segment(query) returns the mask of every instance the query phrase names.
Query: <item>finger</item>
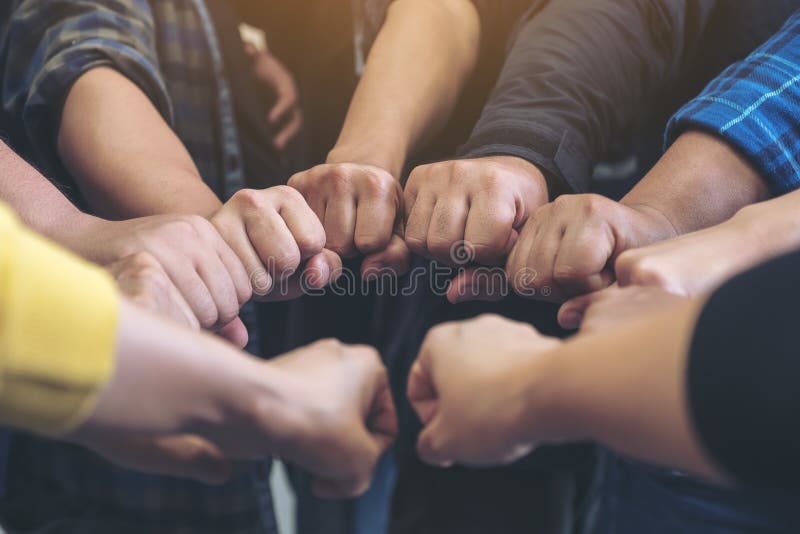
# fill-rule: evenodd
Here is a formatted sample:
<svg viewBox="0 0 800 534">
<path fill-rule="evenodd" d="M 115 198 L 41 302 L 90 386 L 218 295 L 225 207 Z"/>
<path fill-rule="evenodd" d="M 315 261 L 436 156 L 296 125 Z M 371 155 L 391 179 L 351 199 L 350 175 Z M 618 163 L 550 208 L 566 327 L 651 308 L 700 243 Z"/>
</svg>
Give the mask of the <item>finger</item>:
<svg viewBox="0 0 800 534">
<path fill-rule="evenodd" d="M 249 335 L 246 327 L 240 318 L 238 317 L 217 331 L 217 335 L 222 338 L 227 340 L 235 346 L 243 350 L 247 346 L 249 339 Z"/>
<path fill-rule="evenodd" d="M 312 483 L 312 492 L 318 497 L 322 499 L 332 500 L 349 499 L 359 497 L 365 493 L 369 488 L 369 481 L 359 480 L 345 480 L 315 479 Z"/>
<path fill-rule="evenodd" d="M 462 265 L 454 256 L 454 247 L 461 246 L 464 242 L 468 216 L 471 210 L 466 196 L 458 196 L 447 198 L 439 198 L 431 213 L 427 237 L 427 249 L 432 258 L 447 265 Z"/>
<path fill-rule="evenodd" d="M 404 274 L 409 271 L 411 262 L 411 253 L 405 241 L 404 236 L 405 231 L 403 216 L 398 214 L 395 223 L 393 234 L 387 247 L 382 251 L 375 254 L 367 255 L 362 263 L 361 271 L 362 277 L 366 280 L 377 279 L 385 275 L 394 276 L 399 276 Z"/>
<path fill-rule="evenodd" d="M 280 302 L 293 300 L 309 293 L 309 289 L 321 289 L 335 282 L 343 272 L 342 260 L 335 252 L 324 250 L 320 254 L 308 260 L 303 271 L 286 280 L 280 282 L 267 294 L 263 296 L 258 296 L 256 300 L 260 302 Z"/>
<path fill-rule="evenodd" d="M 380 456 L 389 448 L 396 438 L 398 433 L 398 422 L 396 409 L 385 373 L 374 395 L 373 403 L 367 421 L 367 428 L 375 440 Z"/>
<path fill-rule="evenodd" d="M 245 230 L 239 222 L 229 223 L 224 220 L 215 220 L 214 224 L 220 233 L 223 239 L 236 256 L 245 270 L 250 288 L 251 298 L 266 296 L 273 288 L 273 279 L 254 247 Z"/>
<path fill-rule="evenodd" d="M 300 252 L 300 260 L 305 260 L 321 253 L 325 247 L 326 233 L 322 223 L 301 195 L 293 193 L 281 202 L 279 212 L 291 234 Z"/>
<path fill-rule="evenodd" d="M 484 265 L 499 265 L 504 264 L 516 217 L 516 209 L 515 204 L 506 203 L 484 194 L 478 194 L 472 200 L 466 227 L 465 239 L 473 247 L 476 261 Z"/>
<path fill-rule="evenodd" d="M 389 190 L 372 190 L 368 192 L 359 192 L 357 199 L 357 206 L 356 221 L 354 237 L 355 245 L 362 254 L 370 254 L 382 251 L 388 246 L 391 240 L 397 218 L 399 205 L 397 201 L 398 195 L 397 189 L 393 188 Z"/>
<path fill-rule="evenodd" d="M 275 282 L 287 279 L 296 273 L 302 260 L 302 255 L 296 239 L 282 216 L 276 210 L 268 209 L 260 211 L 257 221 L 247 221 L 247 235 L 262 264 L 266 266 L 267 271 Z"/>
<path fill-rule="evenodd" d="M 179 322 L 192 330 L 200 330 L 200 324 L 187 301 L 176 287 L 170 281 L 170 290 L 171 296 L 170 300 L 173 305 L 175 310 L 174 314 Z"/>
<path fill-rule="evenodd" d="M 471 301 L 496 302 L 504 299 L 509 293 L 509 284 L 505 272 L 499 269 L 477 268 L 460 271 L 451 282 L 447 292 L 447 300 L 453 304 Z"/>
<path fill-rule="evenodd" d="M 302 113 L 298 108 L 297 110 L 292 111 L 291 118 L 281 130 L 280 132 L 276 134 L 273 141 L 275 148 L 281 151 L 285 150 L 288 146 L 297 136 L 301 130 L 304 122 Z"/>
<path fill-rule="evenodd" d="M 227 271 L 233 283 L 237 296 L 238 302 L 240 306 L 249 301 L 252 297 L 252 288 L 247 271 L 242 263 L 234 252 L 221 238 L 217 250 L 220 260 Z"/>
<path fill-rule="evenodd" d="M 431 219 L 436 203 L 435 197 L 424 195 L 419 195 L 411 207 L 406 219 L 405 230 L 405 240 L 410 250 L 423 257 L 430 257 L 427 247 L 427 243 Z"/>
<path fill-rule="evenodd" d="M 217 310 L 217 321 L 214 326 L 220 327 L 232 321 L 239 314 L 239 298 L 232 279 L 228 271 L 217 254 L 209 253 L 204 255 L 196 267 L 199 275 L 208 289 L 215 303 Z"/>
<path fill-rule="evenodd" d="M 532 272 L 534 279 L 534 297 L 543 300 L 558 301 L 563 299 L 563 293 L 553 275 L 556 260 L 565 228 L 557 221 L 539 228 L 532 242 L 526 267 Z"/>
<path fill-rule="evenodd" d="M 580 326 L 584 316 L 593 299 L 593 294 L 587 294 L 572 299 L 563 304 L 559 310 L 558 315 L 558 321 L 561 327 L 567 330 L 577 330 Z"/>
<path fill-rule="evenodd" d="M 424 462 L 431 465 L 444 468 L 452 467 L 455 462 L 455 453 L 452 449 L 452 445 L 453 441 L 446 429 L 447 424 L 443 422 L 441 416 L 437 416 L 429 425 L 425 427 L 418 438 L 417 447 L 417 452 L 420 459 Z"/>
<path fill-rule="evenodd" d="M 202 278 L 196 271 L 194 266 L 188 263 L 173 263 L 168 262 L 163 266 L 173 283 L 184 297 L 201 327 L 207 329 L 213 328 L 217 323 L 219 316 L 216 303 Z"/>
<path fill-rule="evenodd" d="M 432 420 L 436 413 L 438 406 L 438 395 L 432 378 L 422 362 L 418 359 L 413 365 L 409 375 L 407 387 L 407 397 L 410 403 L 423 425 L 427 425 Z"/>
<path fill-rule="evenodd" d="M 355 237 L 356 205 L 352 198 L 343 196 L 328 200 L 324 217 L 324 227 L 327 238 L 326 248 L 332 250 L 346 259 L 357 255 L 354 241 Z"/>
<path fill-rule="evenodd" d="M 610 229 L 604 225 L 573 225 L 567 227 L 562 240 L 554 266 L 554 277 L 567 296 L 572 296 L 595 292 L 604 289 L 613 283 L 613 275 L 609 262 L 614 251 L 615 239 Z"/>
</svg>

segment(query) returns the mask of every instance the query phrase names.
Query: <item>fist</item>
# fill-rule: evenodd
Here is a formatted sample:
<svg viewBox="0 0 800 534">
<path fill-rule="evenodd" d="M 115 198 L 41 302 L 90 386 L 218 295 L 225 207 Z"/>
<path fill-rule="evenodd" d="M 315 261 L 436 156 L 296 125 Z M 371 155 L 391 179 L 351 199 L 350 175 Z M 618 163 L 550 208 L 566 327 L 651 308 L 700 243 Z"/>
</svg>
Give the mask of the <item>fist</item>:
<svg viewBox="0 0 800 534">
<path fill-rule="evenodd" d="M 367 256 L 363 267 L 390 268 L 399 273 L 408 269 L 409 254 L 400 236 L 402 191 L 397 180 L 387 171 L 375 166 L 344 163 L 321 165 L 293 176 L 287 184 L 299 191 L 322 222 L 327 239 L 325 246 L 344 257 Z"/>
<path fill-rule="evenodd" d="M 525 421 L 530 414 L 528 391 L 531 365 L 543 354 L 560 346 L 560 341 L 542 336 L 531 326 L 494 316 L 485 316 L 468 322 L 447 324 L 436 327 L 429 332 L 409 376 L 408 398 L 425 427 L 418 440 L 418 452 L 422 460 L 435 465 L 448 466 L 453 464 L 486 465 L 511 463 L 530 453 L 536 444 L 526 439 Z"/>
<path fill-rule="evenodd" d="M 279 186 L 264 190 L 240 190 L 210 220 L 242 263 L 249 278 L 254 296 L 261 300 L 281 300 L 295 297 L 302 293 L 303 287 L 319 288 L 327 286 L 341 273 L 341 260 L 336 254 L 324 248 L 326 237 L 322 224 L 303 198 L 295 189 L 285 186 Z"/>
<path fill-rule="evenodd" d="M 107 269 L 115 279 L 121 292 L 126 295 L 128 299 L 141 307 L 171 319 L 176 322 L 194 329 L 199 329 L 200 325 L 188 304 L 154 256 L 145 252 L 141 252 L 122 259 L 108 266 Z"/>
<path fill-rule="evenodd" d="M 396 414 L 389 387 L 386 371 L 376 351 L 368 347 L 346 345 L 334 340 L 326 340 L 300 349 L 267 364 L 281 376 L 281 384 L 289 391 L 298 426 L 293 434 L 298 438 L 279 452 L 282 457 L 295 463 L 310 471 L 315 478 L 314 489 L 319 496 L 330 498 L 347 498 L 359 495 L 368 490 L 377 462 L 393 441 L 397 432 Z M 272 418 L 276 414 L 265 414 Z"/>
<path fill-rule="evenodd" d="M 543 175 L 534 165 L 515 157 L 493 157 L 473 160 L 450 161 L 417 167 L 411 174 L 404 192 L 406 225 L 405 239 L 408 246 L 415 253 L 450 266 L 462 266 L 470 261 L 484 265 L 502 265 L 517 237 L 517 233 L 534 209 L 547 201 L 547 189 Z"/>
<path fill-rule="evenodd" d="M 544 300 L 563 301 L 571 297 L 604 289 L 614 282 L 613 264 L 616 258 L 626 250 L 673 237 L 676 232 L 667 220 L 655 212 L 643 207 L 625 205 L 598 195 L 565 195 L 537 210 L 527 222 L 509 258 L 506 268 L 508 277 L 514 289 L 521 295 Z"/>
</svg>

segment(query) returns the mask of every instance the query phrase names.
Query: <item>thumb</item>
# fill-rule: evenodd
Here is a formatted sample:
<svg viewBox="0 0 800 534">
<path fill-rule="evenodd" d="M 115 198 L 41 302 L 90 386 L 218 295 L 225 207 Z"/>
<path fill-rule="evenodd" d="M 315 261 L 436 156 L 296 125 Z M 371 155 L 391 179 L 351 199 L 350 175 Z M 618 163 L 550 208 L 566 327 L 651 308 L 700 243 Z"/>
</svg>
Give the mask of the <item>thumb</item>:
<svg viewBox="0 0 800 534">
<path fill-rule="evenodd" d="M 431 423 L 424 428 L 418 439 L 417 446 L 417 452 L 420 459 L 427 464 L 439 467 L 446 468 L 452 467 L 455 462 L 454 441 L 451 434 L 447 430 L 447 426 L 441 415 L 437 415 Z"/>
<path fill-rule="evenodd" d="M 238 317 L 217 331 L 217 335 L 228 341 L 242 350 L 247 344 L 249 340 L 249 335 L 246 327 L 240 318 Z"/>
<path fill-rule="evenodd" d="M 413 365 L 409 376 L 407 388 L 407 397 L 412 407 L 419 418 L 424 425 L 429 424 L 436 414 L 438 403 L 438 395 L 432 378 L 419 359 Z"/>
</svg>

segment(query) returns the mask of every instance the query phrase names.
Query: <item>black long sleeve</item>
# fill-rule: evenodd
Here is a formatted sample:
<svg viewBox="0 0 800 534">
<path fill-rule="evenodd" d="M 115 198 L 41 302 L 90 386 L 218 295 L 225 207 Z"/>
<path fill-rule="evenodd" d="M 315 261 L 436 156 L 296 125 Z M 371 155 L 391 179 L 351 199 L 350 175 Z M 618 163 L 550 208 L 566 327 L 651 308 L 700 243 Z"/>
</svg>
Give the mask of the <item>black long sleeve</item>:
<svg viewBox="0 0 800 534">
<path fill-rule="evenodd" d="M 486 107 L 468 142 L 459 150 L 459 157 L 510 155 L 521 157 L 538 166 L 546 174 L 552 194 L 588 191 L 593 168 L 613 144 L 632 138 L 646 126 L 658 129 L 687 100 L 695 96 L 703 86 L 730 64 L 741 59 L 773 34 L 800 5 L 798 0 L 535 0 L 511 45 L 504 70 Z"/>
<path fill-rule="evenodd" d="M 696 430 L 707 450 L 718 465 L 745 485 L 764 490 L 798 492 L 800 488 L 800 314 L 797 307 L 800 303 L 800 252 L 771 262 L 736 278 L 717 291 L 706 305 L 698 322 L 691 347 L 687 381 L 692 416 Z"/>
</svg>

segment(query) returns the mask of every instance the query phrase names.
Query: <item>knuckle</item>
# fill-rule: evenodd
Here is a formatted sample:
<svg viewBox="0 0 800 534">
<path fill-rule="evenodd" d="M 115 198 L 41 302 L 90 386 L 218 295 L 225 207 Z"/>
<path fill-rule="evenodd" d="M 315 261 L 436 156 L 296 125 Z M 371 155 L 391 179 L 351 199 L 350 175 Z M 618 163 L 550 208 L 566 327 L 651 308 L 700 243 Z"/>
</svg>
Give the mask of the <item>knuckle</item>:
<svg viewBox="0 0 800 534">
<path fill-rule="evenodd" d="M 242 189 L 234 194 L 231 200 L 232 202 L 241 206 L 247 209 L 259 209 L 264 206 L 265 198 L 264 192 L 252 189 Z"/>
<path fill-rule="evenodd" d="M 295 188 L 288 185 L 278 185 L 267 190 L 270 194 L 275 196 L 283 202 L 305 203 L 305 200 L 302 194 Z"/>
<path fill-rule="evenodd" d="M 205 306 L 196 312 L 196 317 L 202 328 L 209 329 L 213 327 L 218 323 L 219 319 L 219 315 L 217 310 L 215 306 L 209 306 Z"/>
<path fill-rule="evenodd" d="M 146 251 L 140 251 L 129 256 L 129 264 L 135 269 L 140 270 L 151 269 L 157 266 L 160 270 L 160 264 L 156 258 L 150 253 Z"/>
<path fill-rule="evenodd" d="M 428 253 L 427 246 L 427 240 L 414 235 L 406 235 L 405 240 L 407 245 L 411 251 L 419 255 L 424 255 Z"/>
</svg>

